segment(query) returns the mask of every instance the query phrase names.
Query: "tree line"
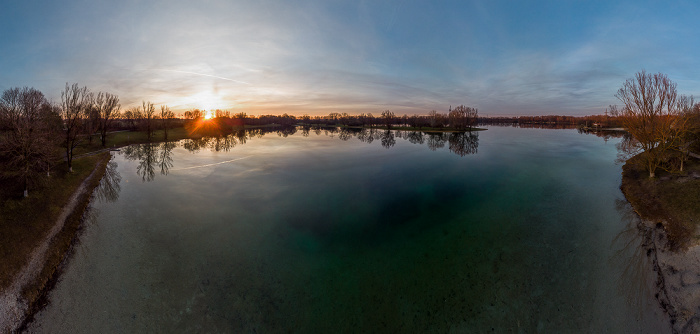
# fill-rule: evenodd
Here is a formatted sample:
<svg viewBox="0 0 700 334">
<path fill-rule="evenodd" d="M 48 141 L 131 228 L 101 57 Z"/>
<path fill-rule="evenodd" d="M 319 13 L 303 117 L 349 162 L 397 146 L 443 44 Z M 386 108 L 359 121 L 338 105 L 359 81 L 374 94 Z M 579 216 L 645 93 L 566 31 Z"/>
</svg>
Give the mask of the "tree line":
<svg viewBox="0 0 700 334">
<path fill-rule="evenodd" d="M 517 125 L 521 127 L 540 127 L 547 128 L 552 127 L 556 128 L 579 127 L 606 128 L 612 128 L 623 127 L 622 118 L 619 116 L 615 116 L 606 109 L 603 115 L 573 116 L 554 115 L 538 116 L 493 117 L 481 117 L 477 120 L 479 124 L 503 125 Z"/>
<path fill-rule="evenodd" d="M 456 130 L 467 130 L 477 125 L 478 115 L 478 109 L 476 108 L 461 105 L 453 109 L 451 106 L 447 113 L 441 113 L 435 110 L 430 111 L 427 115 L 405 115 L 400 116 L 389 110 L 382 111 L 379 116 L 375 116 L 371 113 L 362 113 L 358 115 L 350 115 L 346 113 L 331 113 L 326 116 L 314 116 L 304 115 L 299 120 L 300 124 L 319 125 L 367 127 L 381 126 L 389 129 L 393 126 L 398 127 L 429 128 L 452 128 Z"/>
<path fill-rule="evenodd" d="M 347 113 L 340 113 L 336 112 L 321 116 L 311 116 L 307 114 L 300 116 L 290 115 L 286 113 L 279 115 L 269 115 L 249 116 L 244 112 L 232 114 L 228 111 L 218 110 L 213 111 L 213 119 L 223 123 L 228 124 L 234 121 L 235 125 L 266 125 L 275 124 L 285 126 L 291 126 L 299 124 L 337 126 L 370 127 L 385 127 L 389 129 L 393 127 L 439 128 L 449 128 L 462 131 L 478 125 L 478 108 L 461 105 L 454 108 L 450 107 L 447 113 L 442 113 L 432 110 L 426 115 L 405 115 L 400 116 L 389 110 L 384 110 L 376 116 L 371 113 L 362 113 L 358 115 L 351 115 Z M 205 116 L 206 111 L 195 109 L 186 111 L 183 115 L 186 121 L 197 121 Z"/>
<path fill-rule="evenodd" d="M 166 135 L 175 114 L 166 106 L 161 106 L 159 114 L 152 103 L 144 101 L 141 107 L 130 108 L 122 114 L 118 96 L 107 92 L 93 92 L 86 87 L 81 87 L 77 84 L 67 84 L 61 94 L 61 103 L 50 102 L 41 91 L 27 87 L 6 89 L 0 96 L 0 177 L 4 183 L 21 182 L 24 197 L 28 197 L 28 189 L 34 183 L 40 181 L 42 175 L 50 177 L 52 168 L 64 161 L 69 172 L 72 172 L 74 154 L 78 146 L 84 143 L 92 144 L 95 137 L 99 137 L 102 147 L 106 147 L 108 132 L 113 129 L 115 121 L 137 122 L 140 127 L 146 131 L 149 141 L 155 129 L 164 129 Z"/>
</svg>

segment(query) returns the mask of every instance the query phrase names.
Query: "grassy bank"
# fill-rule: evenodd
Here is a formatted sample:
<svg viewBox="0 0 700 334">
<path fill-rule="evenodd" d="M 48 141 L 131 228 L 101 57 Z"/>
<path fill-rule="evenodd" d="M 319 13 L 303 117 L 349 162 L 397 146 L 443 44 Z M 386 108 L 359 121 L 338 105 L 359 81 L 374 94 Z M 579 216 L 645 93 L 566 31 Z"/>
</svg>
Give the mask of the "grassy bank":
<svg viewBox="0 0 700 334">
<path fill-rule="evenodd" d="M 49 179 L 42 187 L 32 190 L 28 198 L 7 198 L 1 203 L 0 228 L 0 256 L 3 260 L 0 264 L 0 290 L 8 287 L 16 275 L 26 263 L 31 253 L 46 236 L 48 232 L 55 223 L 62 209 L 67 203 L 70 197 L 96 166 L 101 165 L 102 171 L 109 158 L 109 154 L 105 153 L 74 160 L 74 173 L 66 173 L 67 167 L 63 165 L 58 165 Z M 55 247 L 49 252 L 52 265 L 47 266 L 40 280 L 32 284 L 34 291 L 25 291 L 27 297 L 35 296 L 40 289 L 48 280 L 52 270 L 60 261 L 62 250 Z M 79 222 L 82 212 L 69 218 L 73 222 Z M 60 238 L 55 239 L 56 246 L 65 244 Z"/>
<path fill-rule="evenodd" d="M 657 171 L 657 178 L 650 179 L 647 172 L 638 161 L 640 157 L 636 156 L 629 160 L 623 167 L 623 175 L 621 189 L 636 211 L 642 218 L 663 224 L 673 249 L 680 249 L 696 243 L 700 240 L 698 233 L 698 226 L 700 222 L 700 177 L 700 162 L 693 158 L 687 164 L 685 173 L 679 174 L 673 174 L 662 171 Z"/>
<path fill-rule="evenodd" d="M 37 281 L 32 283 L 23 293 L 28 300 L 36 300 L 54 272 L 70 245 L 79 228 L 82 215 L 89 202 L 89 197 L 93 189 L 98 185 L 110 156 L 106 149 L 149 142 L 147 135 L 142 131 L 122 131 L 107 134 L 106 148 L 101 145 L 98 135 L 94 136 L 92 142 L 85 140 L 74 150 L 73 173 L 68 173 L 67 163 L 62 163 L 53 167 L 49 178 L 30 188 L 28 198 L 21 197 L 22 189 L 19 184 L 10 180 L 0 180 L 0 264 L 0 291 L 5 290 L 28 260 L 32 252 L 46 236 L 51 227 L 55 224 L 60 212 L 81 184 L 95 168 L 98 168 L 97 174 L 88 186 L 87 194 L 79 199 L 79 203 L 74 212 L 68 217 L 65 227 L 52 242 L 46 267 Z M 177 140 L 200 137 L 198 134 L 191 134 L 183 127 L 168 129 L 167 140 Z M 152 135 L 150 142 L 161 142 L 165 140 L 164 131 L 158 130 Z M 270 127 L 269 126 L 244 126 L 248 128 Z M 86 154 L 96 152 L 100 154 Z"/>
<path fill-rule="evenodd" d="M 85 211 L 89 204 L 92 192 L 98 185 L 105 172 L 106 166 L 110 159 L 110 154 L 105 152 L 100 154 L 81 159 L 80 163 L 85 166 L 80 168 L 87 172 L 80 180 L 82 182 L 90 173 L 92 169 L 96 170 L 95 174 L 87 185 L 86 190 L 79 198 L 77 205 L 67 218 L 63 229 L 55 236 L 51 242 L 47 256 L 45 265 L 36 281 L 28 284 L 22 292 L 23 296 L 26 300 L 31 301 L 30 305 L 30 309 L 37 309 L 42 301 L 40 297 L 45 295 L 49 287 L 55 283 L 58 273 L 58 268 L 72 244 L 82 226 L 82 219 Z"/>
</svg>

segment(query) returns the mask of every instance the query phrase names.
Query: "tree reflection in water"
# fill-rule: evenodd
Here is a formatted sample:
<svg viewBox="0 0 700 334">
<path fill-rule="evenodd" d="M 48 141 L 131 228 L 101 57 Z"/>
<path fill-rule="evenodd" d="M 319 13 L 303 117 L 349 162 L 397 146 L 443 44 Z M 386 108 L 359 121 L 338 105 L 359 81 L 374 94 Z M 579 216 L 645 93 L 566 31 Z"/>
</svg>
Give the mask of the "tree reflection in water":
<svg viewBox="0 0 700 334">
<path fill-rule="evenodd" d="M 439 133 L 427 133 L 427 145 L 430 150 L 435 151 L 440 148 L 444 147 L 446 142 L 446 134 L 441 132 Z"/>
<path fill-rule="evenodd" d="M 295 127 L 291 126 L 293 127 L 283 127 L 279 129 L 276 131 L 279 136 L 283 137 L 287 137 L 296 133 L 297 129 L 297 127 Z"/>
<path fill-rule="evenodd" d="M 137 168 L 137 174 L 142 177 L 142 182 L 149 182 L 153 180 L 155 176 L 156 152 L 156 147 L 159 145 L 155 143 L 148 143 L 137 146 L 138 149 L 135 152 L 135 156 L 139 161 Z"/>
<path fill-rule="evenodd" d="M 174 148 L 179 146 L 193 153 L 206 149 L 213 151 L 229 151 L 237 145 L 245 144 L 253 138 L 261 138 L 268 133 L 274 133 L 282 137 L 293 135 L 297 132 L 297 127 L 278 127 L 274 128 L 235 129 L 228 135 L 187 139 L 176 142 L 138 144 L 125 147 L 120 152 L 129 160 L 138 160 L 137 174 L 142 177 L 142 182 L 149 182 L 155 179 L 155 170 L 159 167 L 161 175 L 168 175 L 170 169 L 173 165 L 172 152 Z M 310 126 L 300 126 L 302 136 L 307 137 L 313 132 L 318 136 L 324 134 L 329 137 L 333 138 L 337 135 L 340 140 L 347 141 L 355 138 L 364 143 L 371 144 L 376 140 L 380 141 L 382 147 L 389 149 L 395 146 L 398 139 L 403 139 L 413 144 L 427 145 L 428 149 L 435 151 L 444 147 L 449 143 L 449 151 L 462 157 L 477 153 L 479 139 L 477 132 L 451 132 L 453 133 L 390 130 L 382 130 L 362 128 L 347 128 Z"/>
<path fill-rule="evenodd" d="M 184 148 L 190 152 L 195 153 L 202 149 L 202 148 L 206 147 L 208 142 L 206 137 L 202 137 L 200 138 L 196 138 L 183 140 L 182 143 L 183 148 Z"/>
<path fill-rule="evenodd" d="M 117 169 L 118 165 L 115 161 L 109 161 L 105 170 L 105 174 L 100 181 L 95 193 L 98 200 L 105 202 L 111 202 L 116 201 L 119 197 L 121 176 Z"/>
<path fill-rule="evenodd" d="M 478 147 L 478 134 L 474 132 L 463 132 L 459 133 L 455 132 L 449 134 L 449 150 L 454 153 L 462 157 L 471 154 L 476 154 Z"/>
<path fill-rule="evenodd" d="M 414 131 L 412 131 L 407 134 L 407 137 L 403 137 L 406 139 L 411 143 L 414 144 L 421 144 L 421 145 L 425 143 L 425 137 L 422 132 Z"/>
<path fill-rule="evenodd" d="M 342 128 L 339 132 L 339 139 L 346 141 L 352 138 L 354 136 L 348 128 Z"/>
<path fill-rule="evenodd" d="M 228 151 L 238 144 L 244 144 L 252 138 L 261 138 L 268 133 L 274 133 L 281 137 L 287 137 L 295 134 L 298 129 L 303 137 L 308 137 L 313 133 L 318 136 L 323 135 L 333 138 L 337 137 L 344 142 L 355 138 L 364 143 L 371 144 L 376 140 L 380 141 L 382 147 L 389 149 L 395 146 L 398 139 L 404 139 L 413 144 L 427 145 L 429 149 L 434 151 L 443 148 L 448 144 L 449 151 L 462 157 L 468 155 L 477 153 L 479 137 L 477 132 L 452 132 L 448 133 L 442 132 L 405 131 L 395 130 L 379 130 L 372 128 L 352 128 L 311 126 L 305 125 L 297 127 L 262 128 L 250 129 L 235 128 L 228 136 L 205 137 L 183 140 L 182 147 L 192 152 L 196 152 L 205 148 L 215 151 Z"/>
<path fill-rule="evenodd" d="M 635 306 L 638 311 L 637 317 L 641 317 L 644 313 L 645 301 L 653 300 L 651 297 L 655 290 L 655 271 L 651 270 L 652 263 L 651 259 L 654 255 L 655 250 L 653 244 L 653 228 L 644 225 L 626 200 L 617 199 L 615 205 L 623 220 L 626 224 L 625 228 L 613 239 L 612 246 L 615 251 L 610 259 L 612 265 L 623 268 L 622 274 L 618 282 L 618 288 L 622 295 L 626 297 L 629 304 Z"/>
<path fill-rule="evenodd" d="M 373 142 L 374 138 L 374 133 L 375 129 L 366 129 L 362 129 L 357 133 L 357 137 L 361 142 L 370 144 Z"/>
<path fill-rule="evenodd" d="M 165 142 L 160 145 L 159 151 L 159 155 L 158 164 L 161 169 L 161 175 L 168 175 L 169 171 L 169 168 L 173 166 L 172 151 L 176 146 L 176 142 Z"/>
<path fill-rule="evenodd" d="M 164 142 L 162 143 L 152 143 L 132 145 L 126 147 L 121 151 L 127 160 L 138 160 L 137 171 L 137 175 L 141 176 L 143 182 L 151 182 L 155 177 L 155 168 L 160 167 L 162 176 L 169 174 L 169 169 L 173 166 L 172 151 L 178 144 L 175 142 Z"/>
<path fill-rule="evenodd" d="M 237 143 L 236 137 L 230 135 L 225 136 L 217 136 L 212 138 L 214 139 L 208 142 L 208 146 L 210 150 L 218 152 L 223 151 L 229 152 Z"/>
<path fill-rule="evenodd" d="M 382 133 L 381 138 L 381 144 L 383 147 L 388 149 L 392 147 L 396 144 L 396 142 L 394 134 L 391 130 L 387 130 Z"/>
<path fill-rule="evenodd" d="M 247 141 L 249 137 L 247 131 L 244 129 L 237 129 L 237 130 L 233 132 L 233 134 L 236 138 L 237 139 L 239 144 L 245 144 Z"/>
</svg>

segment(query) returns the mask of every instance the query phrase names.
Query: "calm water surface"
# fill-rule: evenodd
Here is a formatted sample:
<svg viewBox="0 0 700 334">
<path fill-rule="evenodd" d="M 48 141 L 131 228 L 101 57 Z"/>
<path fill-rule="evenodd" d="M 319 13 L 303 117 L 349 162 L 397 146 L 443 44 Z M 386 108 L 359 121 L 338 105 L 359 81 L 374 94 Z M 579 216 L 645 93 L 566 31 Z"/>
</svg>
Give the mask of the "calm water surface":
<svg viewBox="0 0 700 334">
<path fill-rule="evenodd" d="M 47 306 L 29 327 L 30 332 L 61 333 L 199 332 L 382 332 L 631 333 L 667 333 L 651 288 L 651 272 L 619 186 L 621 167 L 615 164 L 617 142 L 571 131 L 493 127 L 470 136 L 457 137 L 394 133 L 301 133 L 240 134 L 225 139 L 133 146 L 113 156 L 112 169 L 97 192 L 86 228 Z"/>
</svg>

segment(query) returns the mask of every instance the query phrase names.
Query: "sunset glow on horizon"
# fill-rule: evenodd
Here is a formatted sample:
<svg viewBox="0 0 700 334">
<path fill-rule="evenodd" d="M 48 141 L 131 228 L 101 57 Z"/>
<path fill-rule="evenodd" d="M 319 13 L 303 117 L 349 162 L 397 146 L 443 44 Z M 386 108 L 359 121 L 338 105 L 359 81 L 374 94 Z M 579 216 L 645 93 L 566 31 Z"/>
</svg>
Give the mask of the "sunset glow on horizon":
<svg viewBox="0 0 700 334">
<path fill-rule="evenodd" d="M 176 113 L 197 109 L 263 114 L 326 115 L 330 113 L 378 113 L 388 109 L 398 114 L 426 114 L 432 109 L 445 113 L 450 106 L 463 104 L 479 108 L 481 116 L 562 114 L 578 116 L 603 113 L 608 104 L 616 103 L 615 92 L 624 81 L 638 71 L 663 72 L 679 84 L 680 94 L 700 94 L 700 63 L 695 35 L 696 13 L 700 12 L 699 3 L 643 3 L 635 1 L 566 2 L 458 1 L 431 3 L 329 1 L 273 2 L 212 0 L 202 4 L 180 1 L 107 3 L 70 1 L 63 2 L 39 1 L 10 1 L 0 11 L 0 44 L 13 55 L 0 59 L 0 90 L 22 85 L 39 89 L 55 102 L 60 102 L 60 92 L 67 82 L 118 95 L 123 108 L 140 105 L 143 100 L 159 105 L 166 104 Z M 38 22 L 28 30 L 25 22 Z"/>
</svg>

